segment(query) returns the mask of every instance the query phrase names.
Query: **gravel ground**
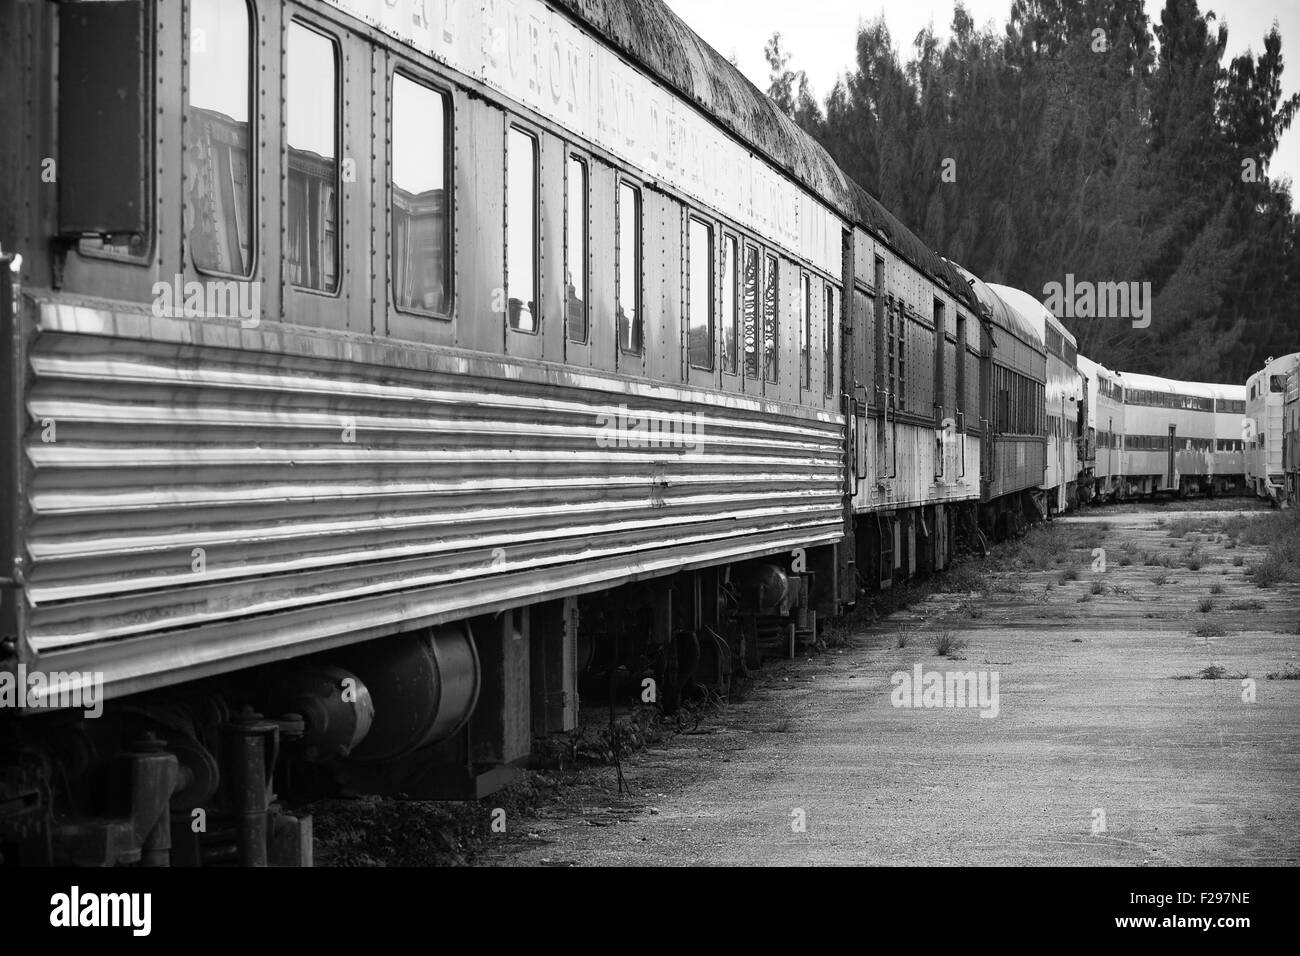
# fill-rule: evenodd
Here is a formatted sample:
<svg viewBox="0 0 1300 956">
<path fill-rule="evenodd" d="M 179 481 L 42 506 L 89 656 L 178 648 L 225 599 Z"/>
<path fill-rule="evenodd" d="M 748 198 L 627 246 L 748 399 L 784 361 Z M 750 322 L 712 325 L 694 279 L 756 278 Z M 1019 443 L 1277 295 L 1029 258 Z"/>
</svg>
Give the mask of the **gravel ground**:
<svg viewBox="0 0 1300 956">
<path fill-rule="evenodd" d="M 491 836 L 476 862 L 489 865 L 948 864 L 1285 865 L 1300 859 L 1300 682 L 1281 678 L 1297 666 L 1300 586 L 1258 588 L 1246 573 L 1265 551 L 1214 532 L 1180 531 L 1179 526 L 1232 516 L 1220 501 L 1213 508 L 1130 506 L 1088 512 L 1034 532 L 1023 546 L 999 550 L 980 575 L 985 593 L 941 593 L 848 634 L 850 645 L 806 660 L 764 666 L 747 697 L 702 725 L 712 733 L 674 736 L 623 761 L 632 796 L 618 796 L 611 768 L 591 768 L 561 788 L 543 812 Z M 979 708 L 895 708 L 891 676 L 922 668 L 998 673 L 999 704 L 996 718 L 981 718 Z M 934 644 L 944 636 L 969 643 L 940 658 Z M 1106 570 L 1093 571 L 1097 547 L 1106 549 Z M 1246 677 L 1254 680 L 1255 701 L 1244 701 Z"/>
<path fill-rule="evenodd" d="M 628 793 L 607 763 L 606 711 L 585 713 L 583 732 L 551 749 L 553 769 L 530 772 L 519 785 L 474 804 L 373 799 L 332 801 L 315 806 L 318 865 L 423 865 L 1032 864 L 1295 864 L 1300 855 L 1300 683 L 1300 627 L 1300 585 L 1256 586 L 1250 571 L 1266 560 L 1266 549 L 1224 523 L 1257 506 L 1239 500 L 1096 508 L 1033 530 L 1026 538 L 936 579 L 942 593 L 912 585 L 828 630 L 831 648 L 808 659 L 767 663 L 725 707 L 684 721 L 660 722 L 643 710 L 623 714 L 621 737 L 641 747 L 621 760 Z M 895 707 L 897 674 L 911 677 L 917 664 L 925 671 L 970 672 L 998 677 L 996 717 L 981 717 L 981 707 Z"/>
</svg>

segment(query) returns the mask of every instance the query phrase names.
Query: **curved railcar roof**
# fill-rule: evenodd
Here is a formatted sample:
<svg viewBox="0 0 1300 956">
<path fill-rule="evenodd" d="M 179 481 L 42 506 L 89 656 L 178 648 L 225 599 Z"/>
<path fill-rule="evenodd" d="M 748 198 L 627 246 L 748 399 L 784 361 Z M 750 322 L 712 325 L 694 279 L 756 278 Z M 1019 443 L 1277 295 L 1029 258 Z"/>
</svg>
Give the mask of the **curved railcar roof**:
<svg viewBox="0 0 1300 956">
<path fill-rule="evenodd" d="M 1046 342 L 1046 329 L 1050 326 L 1060 333 L 1066 341 L 1077 348 L 1077 340 L 1040 301 L 1030 294 L 1022 290 L 999 284 L 989 283 L 989 288 L 1005 301 L 1010 310 L 1020 313 L 1024 321 L 1030 324 L 1041 338 Z"/>
<path fill-rule="evenodd" d="M 662 0 L 553 0 L 556 4 L 592 29 L 674 91 L 698 105 L 724 127 L 823 199 L 845 218 L 883 237 L 908 263 L 942 283 L 969 308 L 977 307 L 969 288 L 950 266 L 860 185 L 847 176 L 817 141 L 803 131 L 729 62 L 691 30 Z"/>
<path fill-rule="evenodd" d="M 1224 397 L 1216 394 L 1216 390 L 1222 386 L 1204 383 L 1173 380 L 1157 376 L 1126 372 L 1119 372 L 1124 388 L 1143 389 L 1153 391 L 1160 391 L 1207 398 Z"/>
<path fill-rule="evenodd" d="M 1105 366 L 1079 353 L 1076 357 L 1081 372 L 1091 377 L 1103 377 L 1112 381 L 1119 381 L 1119 374 Z"/>
<path fill-rule="evenodd" d="M 993 323 L 998 327 L 1015 335 L 1022 341 L 1041 352 L 1046 352 L 1042 333 L 1038 331 L 1016 310 L 1012 309 L 980 278 L 951 260 L 944 260 L 954 268 L 970 287 L 975 298 L 979 304 L 988 307 Z"/>
</svg>

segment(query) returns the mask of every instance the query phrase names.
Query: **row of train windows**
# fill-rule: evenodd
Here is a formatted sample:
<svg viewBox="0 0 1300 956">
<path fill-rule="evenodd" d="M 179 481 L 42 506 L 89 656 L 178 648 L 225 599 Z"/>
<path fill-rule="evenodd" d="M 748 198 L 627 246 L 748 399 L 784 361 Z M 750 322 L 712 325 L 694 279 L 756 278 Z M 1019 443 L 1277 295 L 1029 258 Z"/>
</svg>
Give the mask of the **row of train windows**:
<svg viewBox="0 0 1300 956">
<path fill-rule="evenodd" d="M 1098 377 L 1098 386 L 1099 396 L 1119 403 L 1123 403 L 1123 392 L 1121 386 L 1103 377 Z"/>
<path fill-rule="evenodd" d="M 1215 399 L 1207 397 L 1194 396 L 1157 390 L 1129 389 L 1125 393 L 1125 403 L 1131 405 L 1214 412 L 1215 408 Z"/>
<path fill-rule="evenodd" d="M 1121 436 L 1114 433 L 1102 431 L 1097 433 L 1096 444 L 1098 448 L 1120 449 L 1123 438 L 1123 447 L 1130 450 L 1168 450 L 1168 436 Z M 1244 450 L 1245 443 L 1239 439 L 1175 439 L 1180 443 L 1175 447 L 1183 449 L 1189 448 L 1200 451 L 1239 452 Z"/>
<path fill-rule="evenodd" d="M 1044 388 L 1042 384 L 1001 366 L 994 366 L 994 387 L 998 397 L 997 414 L 994 430 L 998 432 L 1027 435 L 1043 435 Z"/>
<path fill-rule="evenodd" d="M 1048 434 L 1059 439 L 1072 441 L 1077 438 L 1077 422 L 1072 418 L 1048 414 Z"/>
<path fill-rule="evenodd" d="M 188 199 L 193 214 L 188 243 L 197 269 L 239 277 L 250 275 L 254 258 L 249 69 L 251 58 L 249 12 L 245 0 L 192 0 L 191 35 L 204 40 L 191 46 L 190 96 L 186 114 L 186 148 L 197 159 Z M 288 185 L 285 259 L 290 282 L 301 288 L 327 294 L 338 292 L 340 267 L 339 48 L 334 39 L 296 20 L 288 28 L 286 115 Z M 398 72 L 393 76 L 390 173 L 391 265 L 395 305 L 405 311 L 446 316 L 452 308 L 448 111 L 448 95 Z M 688 221 L 688 354 L 691 367 L 713 371 L 717 309 L 714 292 L 721 292 L 721 367 L 728 373 L 768 381 L 777 382 L 779 347 L 779 261 L 776 255 L 727 231 L 722 233 L 720 290 L 714 224 L 692 214 Z M 535 134 L 510 124 L 505 141 L 505 306 L 509 328 L 526 333 L 539 332 L 539 153 Z M 615 287 L 617 338 L 621 351 L 638 355 L 643 348 L 641 189 L 620 178 L 615 203 Z M 587 161 L 573 153 L 567 158 L 564 257 L 566 334 L 571 341 L 586 343 L 589 331 L 588 285 L 590 176 Z M 799 353 L 801 387 L 812 388 L 812 277 L 800 272 Z M 824 281 L 824 391 L 830 396 L 834 384 L 833 323 L 839 309 L 839 289 Z"/>
<path fill-rule="evenodd" d="M 1174 436 L 1174 451 L 1190 450 L 1204 452 L 1240 452 L 1244 450 L 1244 442 L 1238 439 L 1186 438 Z M 1170 447 L 1170 435 L 1125 435 L 1124 440 L 1125 449 L 1135 451 L 1168 451 Z"/>
</svg>

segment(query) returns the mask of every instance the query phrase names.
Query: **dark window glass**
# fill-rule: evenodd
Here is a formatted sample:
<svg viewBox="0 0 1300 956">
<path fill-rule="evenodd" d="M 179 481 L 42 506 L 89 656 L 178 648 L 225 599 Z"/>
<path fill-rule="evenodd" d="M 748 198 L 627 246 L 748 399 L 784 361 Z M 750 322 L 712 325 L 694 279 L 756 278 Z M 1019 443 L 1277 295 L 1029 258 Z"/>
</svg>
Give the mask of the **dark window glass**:
<svg viewBox="0 0 1300 956">
<path fill-rule="evenodd" d="M 759 345 L 757 323 L 758 302 L 760 298 L 758 249 L 746 243 L 743 278 L 744 340 L 744 353 L 745 377 L 757 379 L 759 373 Z"/>
<path fill-rule="evenodd" d="M 767 255 L 764 261 L 764 302 L 763 323 L 764 377 L 767 382 L 776 382 L 778 370 L 778 295 L 778 264 L 775 256 Z"/>
<path fill-rule="evenodd" d="M 586 163 L 577 157 L 569 156 L 567 176 L 567 224 L 565 253 L 566 271 L 567 333 L 569 340 L 586 343 L 588 334 L 587 274 L 588 270 L 588 184 Z"/>
<path fill-rule="evenodd" d="M 188 242 L 195 267 L 240 276 L 249 275 L 254 254 L 255 237 L 250 85 L 252 60 L 249 10 L 244 0 L 192 0 L 190 22 L 190 75 L 184 127 L 186 151 Z"/>
<path fill-rule="evenodd" d="M 825 394 L 830 397 L 834 392 L 835 365 L 834 360 L 834 332 L 836 320 L 838 313 L 838 290 L 828 283 L 826 287 L 826 312 L 824 325 Z"/>
<path fill-rule="evenodd" d="M 640 221 L 641 213 L 639 189 L 625 182 L 619 184 L 618 209 L 618 239 L 616 247 L 618 286 L 618 337 L 620 348 L 625 352 L 640 353 L 642 346 L 642 331 L 640 283 Z"/>
<path fill-rule="evenodd" d="M 338 214 L 339 187 L 337 155 L 337 47 L 332 40 L 294 21 L 289 27 L 286 105 L 286 139 L 288 146 L 287 242 L 285 252 L 289 279 L 294 285 L 326 292 L 336 291 L 338 280 Z"/>
<path fill-rule="evenodd" d="M 446 314 L 450 306 L 450 256 L 446 154 L 445 96 L 402 75 L 393 76 L 391 199 L 392 237 L 391 265 L 396 306 L 404 309 Z"/>
<path fill-rule="evenodd" d="M 537 279 L 539 251 L 538 239 L 537 142 L 534 136 L 516 127 L 510 127 L 507 140 L 506 229 L 506 293 L 508 305 L 508 319 L 511 329 L 534 334 L 538 326 L 537 297 Z"/>
<path fill-rule="evenodd" d="M 724 369 L 731 374 L 737 374 L 738 368 L 740 334 L 739 329 L 740 318 L 736 297 L 736 289 L 738 281 L 738 243 L 734 236 L 726 235 L 724 239 L 722 273 L 722 314 L 724 325 L 723 339 L 722 344 Z"/>
<path fill-rule="evenodd" d="M 689 324 L 688 345 L 690 365 L 702 369 L 712 369 L 714 332 L 713 311 L 713 230 L 709 225 L 691 216 L 689 223 L 688 241 L 689 245 Z"/>
<path fill-rule="evenodd" d="M 800 280 L 800 350 L 801 388 L 807 388 L 811 387 L 811 293 L 810 278 L 807 273 L 801 273 Z"/>
</svg>

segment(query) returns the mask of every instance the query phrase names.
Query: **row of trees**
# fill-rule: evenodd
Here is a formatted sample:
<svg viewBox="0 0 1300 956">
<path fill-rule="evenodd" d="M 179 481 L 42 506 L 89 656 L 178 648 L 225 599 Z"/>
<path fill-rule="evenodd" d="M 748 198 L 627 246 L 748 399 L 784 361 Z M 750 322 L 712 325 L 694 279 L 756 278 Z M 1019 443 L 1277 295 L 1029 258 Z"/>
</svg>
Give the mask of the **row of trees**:
<svg viewBox="0 0 1300 956">
<path fill-rule="evenodd" d="M 900 63 L 883 18 L 859 29 L 855 63 L 820 104 L 774 35 L 765 50 L 772 72 L 769 94 L 797 123 L 821 142 L 844 169 L 937 250 L 984 278 L 1040 294 L 1049 282 L 1149 282 L 1154 297 L 1147 329 L 1120 318 L 1065 318 L 1082 352 L 1111 367 L 1194 380 L 1241 382 L 1270 355 L 1300 350 L 1300 218 L 1292 210 L 1289 182 L 1269 178 L 1269 162 L 1300 104 L 1300 96 L 1281 97 L 1281 40 L 1275 25 L 1258 56 L 1248 52 L 1223 65 L 1228 30 L 1191 0 L 1166 0 L 1157 26 L 1150 23 L 1142 0 L 1013 0 L 1005 33 L 977 28 L 963 6 L 956 6 L 951 37 L 943 44 L 928 30 L 917 36 L 907 63 Z"/>
</svg>

